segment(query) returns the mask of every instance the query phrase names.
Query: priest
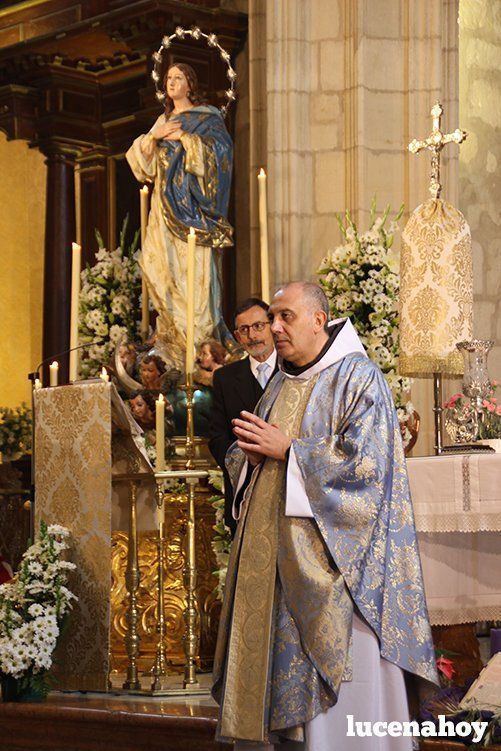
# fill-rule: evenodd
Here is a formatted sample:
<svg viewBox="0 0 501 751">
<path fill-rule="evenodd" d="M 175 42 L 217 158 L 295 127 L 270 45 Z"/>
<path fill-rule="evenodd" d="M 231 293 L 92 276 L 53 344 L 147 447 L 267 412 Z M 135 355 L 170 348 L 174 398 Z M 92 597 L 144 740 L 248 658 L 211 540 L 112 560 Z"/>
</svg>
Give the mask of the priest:
<svg viewBox="0 0 501 751">
<path fill-rule="evenodd" d="M 403 670 L 436 683 L 435 658 L 425 600 L 400 430 L 389 388 L 380 370 L 368 359 L 349 318 L 328 323 L 328 301 L 318 285 L 294 282 L 277 290 L 268 312 L 281 366 L 253 414 L 244 411 L 233 423 L 237 440 L 228 452 L 226 462 L 236 495 L 242 494 L 237 532 L 231 552 L 215 659 L 213 695 L 221 706 L 217 739 L 235 743 L 235 748 L 288 748 L 321 751 L 346 749 L 411 750 L 411 737 L 347 737 L 348 722 L 408 721 Z"/>
</svg>

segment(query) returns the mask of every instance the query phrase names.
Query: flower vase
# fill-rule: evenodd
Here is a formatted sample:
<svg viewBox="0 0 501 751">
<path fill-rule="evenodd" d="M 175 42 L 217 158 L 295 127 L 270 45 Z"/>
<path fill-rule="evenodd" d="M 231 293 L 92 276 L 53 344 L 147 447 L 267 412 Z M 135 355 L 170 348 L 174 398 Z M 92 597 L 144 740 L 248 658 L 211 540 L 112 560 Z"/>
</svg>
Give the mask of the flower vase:
<svg viewBox="0 0 501 751">
<path fill-rule="evenodd" d="M 28 703 L 45 701 L 47 693 L 41 685 L 34 685 L 29 681 L 27 682 L 21 678 L 16 678 L 5 674 L 1 679 L 2 702 L 24 702 Z"/>
</svg>

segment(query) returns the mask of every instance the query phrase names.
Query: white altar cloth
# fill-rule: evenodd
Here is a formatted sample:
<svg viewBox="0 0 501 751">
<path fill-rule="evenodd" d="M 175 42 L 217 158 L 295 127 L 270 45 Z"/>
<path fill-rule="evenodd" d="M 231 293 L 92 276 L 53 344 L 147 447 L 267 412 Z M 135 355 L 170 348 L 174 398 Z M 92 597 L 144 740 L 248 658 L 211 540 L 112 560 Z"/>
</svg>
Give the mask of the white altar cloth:
<svg viewBox="0 0 501 751">
<path fill-rule="evenodd" d="M 460 532 L 501 531 L 501 454 L 480 454 L 421 457 L 408 459 L 407 464 L 417 530 L 428 532 Z"/>
<path fill-rule="evenodd" d="M 457 455 L 408 459 L 407 463 L 427 600 L 431 623 L 435 625 L 447 625 L 485 620 L 501 620 L 501 454 L 483 455 Z"/>
</svg>

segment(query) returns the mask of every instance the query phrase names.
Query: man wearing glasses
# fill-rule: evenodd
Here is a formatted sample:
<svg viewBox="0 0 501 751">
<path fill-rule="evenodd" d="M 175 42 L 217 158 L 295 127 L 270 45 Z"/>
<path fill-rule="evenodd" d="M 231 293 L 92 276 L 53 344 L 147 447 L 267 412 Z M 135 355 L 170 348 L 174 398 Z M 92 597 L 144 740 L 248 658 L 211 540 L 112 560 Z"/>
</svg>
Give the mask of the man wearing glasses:
<svg viewBox="0 0 501 751">
<path fill-rule="evenodd" d="M 233 495 L 224 462 L 227 450 L 236 439 L 232 429 L 232 420 L 239 417 L 242 410 L 253 412 L 269 381 L 276 371 L 277 356 L 268 318 L 268 305 L 258 298 L 250 297 L 238 306 L 234 316 L 235 338 L 250 356 L 214 371 L 213 390 L 213 405 L 209 445 L 211 453 L 224 472 L 225 480 L 225 522 L 234 535 L 236 524 L 232 513 Z"/>
</svg>

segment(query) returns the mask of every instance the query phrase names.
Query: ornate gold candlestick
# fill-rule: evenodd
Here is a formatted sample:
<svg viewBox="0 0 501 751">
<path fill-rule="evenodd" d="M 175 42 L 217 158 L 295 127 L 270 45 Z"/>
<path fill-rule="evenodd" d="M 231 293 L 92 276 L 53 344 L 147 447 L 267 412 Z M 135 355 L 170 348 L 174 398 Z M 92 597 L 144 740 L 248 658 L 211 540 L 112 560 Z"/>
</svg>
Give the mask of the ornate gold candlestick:
<svg viewBox="0 0 501 751">
<path fill-rule="evenodd" d="M 187 411 L 186 422 L 186 469 L 190 470 L 194 468 L 194 402 L 193 398 L 194 394 L 193 378 L 192 373 L 186 373 L 186 383 L 185 387 L 186 393 L 186 407 Z"/>
<path fill-rule="evenodd" d="M 165 620 L 163 588 L 164 584 L 163 575 L 159 567 L 158 613 L 158 631 L 159 637 L 155 662 L 152 672 L 154 678 L 151 689 L 143 693 L 158 695 L 185 695 L 189 694 L 208 695 L 210 692 L 208 687 L 201 687 L 197 679 L 196 664 L 199 643 L 198 628 L 199 621 L 196 595 L 195 591 L 197 576 L 195 550 L 195 489 L 198 482 L 208 476 L 207 470 L 170 470 L 154 473 L 157 486 L 157 503 L 159 508 L 167 499 L 162 487 L 163 481 L 176 479 L 185 481 L 188 487 L 187 529 L 184 541 L 185 563 L 183 570 L 183 581 L 186 592 L 186 606 L 183 612 L 183 618 L 185 625 L 185 633 L 183 639 L 185 658 L 184 678 L 182 683 L 167 675 L 165 649 L 166 624 Z M 159 552 L 159 565 L 163 558 L 163 524 L 162 522 L 158 540 Z"/>
<path fill-rule="evenodd" d="M 434 383 L 434 405 L 433 409 L 434 413 L 435 439 L 435 444 L 434 449 L 437 456 L 441 454 L 443 450 L 443 435 L 442 414 L 443 410 L 442 405 L 443 401 L 442 388 L 442 373 L 433 373 Z"/>
<path fill-rule="evenodd" d="M 184 687 L 199 686 L 196 675 L 196 659 L 198 642 L 197 629 L 197 612 L 195 591 L 197 574 L 196 567 L 195 526 L 195 488 L 198 478 L 186 477 L 188 488 L 188 513 L 186 543 L 186 553 L 185 566 L 183 570 L 183 578 L 187 596 L 186 607 L 183 614 L 185 625 L 185 633 L 183 638 L 186 662 L 185 662 Z"/>
<path fill-rule="evenodd" d="M 129 596 L 129 607 L 127 615 L 128 630 L 125 639 L 126 648 L 129 660 L 126 680 L 123 685 L 124 690 L 137 690 L 141 688 L 138 676 L 137 660 L 139 653 L 139 645 L 140 641 L 137 628 L 138 622 L 137 594 L 140 578 L 138 559 L 137 516 L 137 482 L 133 481 L 129 484 L 131 490 L 130 503 L 128 554 L 128 560 L 125 578 L 126 586 Z"/>
<path fill-rule="evenodd" d="M 152 672 L 153 677 L 152 686 L 152 691 L 158 691 L 166 688 L 166 676 L 165 635 L 165 616 L 164 593 L 164 570 L 163 566 L 164 558 L 164 493 L 161 485 L 157 482 L 156 493 L 156 501 L 160 516 L 158 527 L 157 549 L 158 583 L 158 606 L 157 625 L 158 639 L 156 651 L 156 656 Z"/>
</svg>

